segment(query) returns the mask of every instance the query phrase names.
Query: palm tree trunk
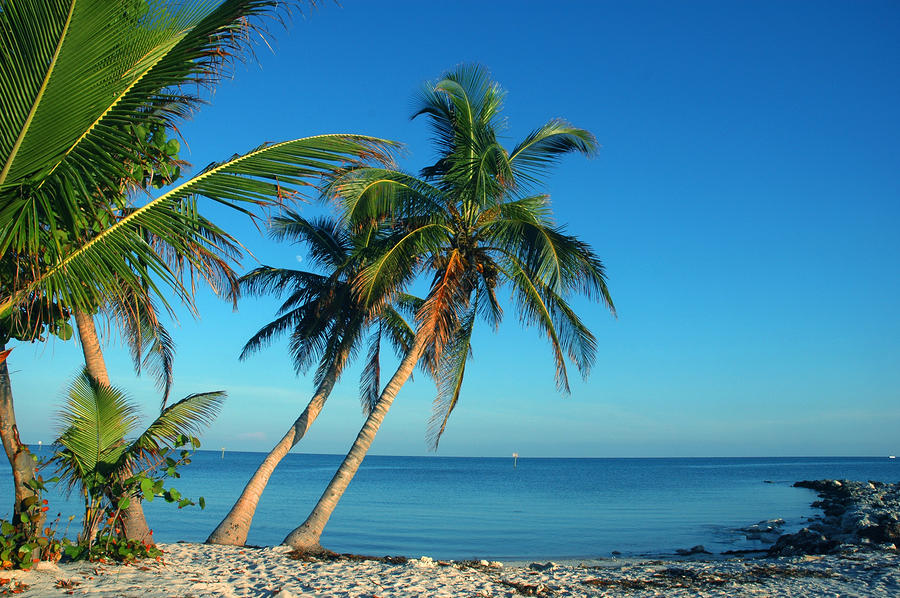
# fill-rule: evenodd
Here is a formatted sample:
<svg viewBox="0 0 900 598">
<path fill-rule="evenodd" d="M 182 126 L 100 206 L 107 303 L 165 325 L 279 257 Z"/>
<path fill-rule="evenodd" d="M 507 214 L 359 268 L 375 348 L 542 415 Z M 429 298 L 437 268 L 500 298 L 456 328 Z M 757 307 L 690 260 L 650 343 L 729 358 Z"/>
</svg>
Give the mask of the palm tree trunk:
<svg viewBox="0 0 900 598">
<path fill-rule="evenodd" d="M 306 408 L 281 440 L 270 452 L 249 481 L 231 510 L 210 535 L 207 540 L 207 544 L 240 545 L 245 544 L 257 505 L 270 477 L 279 463 L 302 438 L 317 417 L 336 383 L 337 377 L 336 369 L 332 367 L 322 381 Z"/>
<path fill-rule="evenodd" d="M 74 315 L 88 373 L 100 383 L 111 386 L 110 380 L 95 327 L 93 316 L 81 311 L 75 311 Z M 152 542 L 152 536 L 144 515 L 140 500 L 132 499 L 128 508 L 124 510 L 122 515 L 126 539 Z"/>
<path fill-rule="evenodd" d="M 13 521 L 17 526 L 20 521 L 19 515 L 27 509 L 26 500 L 40 497 L 27 484 L 35 479 L 37 467 L 32 455 L 27 447 L 20 440 L 16 422 L 13 399 L 7 361 L 3 360 L 0 364 L 0 438 L 12 469 L 14 484 L 15 500 L 13 510 Z M 5 344 L 0 342 L 0 351 L 5 350 Z M 41 527 L 42 521 L 34 522 L 37 528 Z"/>
<path fill-rule="evenodd" d="M 295 529 L 284 539 L 283 543 L 302 553 L 323 552 L 320 542 L 321 535 L 338 502 L 350 483 L 367 453 L 382 422 L 401 387 L 408 380 L 424 350 L 425 338 L 421 334 L 416 337 L 415 342 L 401 362 L 397 370 L 381 394 L 359 433 L 351 448 L 321 497 L 304 523 Z"/>
</svg>

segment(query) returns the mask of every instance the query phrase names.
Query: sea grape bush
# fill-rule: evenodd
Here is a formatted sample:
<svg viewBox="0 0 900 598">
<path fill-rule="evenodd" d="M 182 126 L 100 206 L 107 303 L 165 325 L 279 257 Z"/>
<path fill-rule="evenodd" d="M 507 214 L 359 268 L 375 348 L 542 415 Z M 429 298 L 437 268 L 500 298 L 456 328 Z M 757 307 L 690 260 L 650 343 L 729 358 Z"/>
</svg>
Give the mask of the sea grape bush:
<svg viewBox="0 0 900 598">
<path fill-rule="evenodd" d="M 28 570 L 41 561 L 57 562 L 61 559 L 100 562 L 131 562 L 146 558 L 159 558 L 163 553 L 154 543 L 152 537 L 137 540 L 124 538 L 122 514 L 132 500 L 152 500 L 160 498 L 181 508 L 198 505 L 205 509 L 205 499 L 201 496 L 195 501 L 184 496 L 174 487 L 166 487 L 166 478 L 180 478 L 179 468 L 190 464 L 192 452 L 201 446 L 199 439 L 193 436 L 179 435 L 172 450 L 162 447 L 156 460 L 142 471 L 125 480 L 93 478 L 101 485 L 92 489 L 107 498 L 98 514 L 93 514 L 87 506 L 85 516 L 96 518 L 95 530 L 88 538 L 82 534 L 75 542 L 65 537 L 68 527 L 63 534 L 58 534 L 61 514 L 49 525 L 42 525 L 49 510 L 49 500 L 38 498 L 48 484 L 60 481 L 55 477 L 45 482 L 40 476 L 28 483 L 37 495 L 26 500 L 26 508 L 17 521 L 0 520 L 0 569 L 19 569 Z M 68 518 L 69 525 L 76 517 L 72 516 Z M 108 499 L 118 495 L 118 500 Z"/>
</svg>

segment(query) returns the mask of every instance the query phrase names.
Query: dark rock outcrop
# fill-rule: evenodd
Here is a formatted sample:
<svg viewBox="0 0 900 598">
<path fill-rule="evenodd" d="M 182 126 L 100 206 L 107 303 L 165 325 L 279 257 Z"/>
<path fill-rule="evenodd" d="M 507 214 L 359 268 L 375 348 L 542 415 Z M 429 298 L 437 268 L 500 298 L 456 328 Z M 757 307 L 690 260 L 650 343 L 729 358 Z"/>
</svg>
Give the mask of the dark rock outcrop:
<svg viewBox="0 0 900 598">
<path fill-rule="evenodd" d="M 860 482 L 844 480 L 817 480 L 796 482 L 793 486 L 811 489 L 817 492 L 819 499 L 811 505 L 820 508 L 823 514 L 797 533 L 782 535 L 769 550 L 769 556 L 790 556 L 804 554 L 821 554 L 869 549 L 897 550 L 897 546 L 900 542 L 900 484 L 890 484 L 879 482 Z"/>
</svg>

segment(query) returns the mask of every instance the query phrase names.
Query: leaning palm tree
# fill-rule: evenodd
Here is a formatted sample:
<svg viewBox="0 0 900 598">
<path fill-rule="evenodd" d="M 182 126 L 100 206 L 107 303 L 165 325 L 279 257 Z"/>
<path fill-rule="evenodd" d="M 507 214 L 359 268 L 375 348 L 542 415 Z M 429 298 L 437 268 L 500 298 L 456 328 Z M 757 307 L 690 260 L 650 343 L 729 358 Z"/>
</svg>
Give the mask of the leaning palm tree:
<svg viewBox="0 0 900 598">
<path fill-rule="evenodd" d="M 382 249 L 354 282 L 358 302 L 377 305 L 420 275 L 431 277 L 429 293 L 416 313 L 417 330 L 414 342 L 379 397 L 347 455 L 306 521 L 287 536 L 283 542 L 301 551 L 317 551 L 325 525 L 366 454 L 393 400 L 426 350 L 434 356 L 439 388 L 428 433 L 435 448 L 458 402 L 476 321 L 480 318 L 496 328 L 504 314 L 496 293 L 504 285 L 512 292 L 521 321 L 534 326 L 549 340 L 559 390 L 569 392 L 566 358 L 572 360 L 582 374 L 586 376 L 595 357 L 596 340 L 567 300 L 578 292 L 613 309 L 602 264 L 591 248 L 553 222 L 548 195 L 532 193 L 543 171 L 565 153 L 576 152 L 591 155 L 597 146 L 592 134 L 556 119 L 538 128 L 508 152 L 497 140 L 503 93 L 481 67 L 460 67 L 439 81 L 425 86 L 417 114 L 429 117 L 438 146 L 440 158 L 417 178 L 398 171 L 361 167 L 335 177 L 329 190 L 341 207 L 346 225 L 351 229 L 385 217 L 396 226 L 378 239 Z"/>
<path fill-rule="evenodd" d="M 113 529 L 123 526 L 122 514 L 143 489 L 134 480 L 134 472 L 140 472 L 142 478 L 153 480 L 157 468 L 164 464 L 166 451 L 176 447 L 182 438 L 195 436 L 213 421 L 225 397 L 222 391 L 193 394 L 169 406 L 140 434 L 132 440 L 125 440 L 136 431 L 138 420 L 136 406 L 122 391 L 97 380 L 85 371 L 73 381 L 67 395 L 67 401 L 60 413 L 61 433 L 57 441 L 59 449 L 51 461 L 57 465 L 60 479 L 72 489 L 78 486 L 84 499 L 85 513 L 80 541 L 90 547 L 101 521 L 111 513 L 114 520 Z"/>
<path fill-rule="evenodd" d="M 147 162 L 148 127 L 169 131 L 202 102 L 195 90 L 215 85 L 232 59 L 246 53 L 251 35 L 262 34 L 260 17 L 280 16 L 277 0 L 0 0 L 0 94 L 4 101 L 0 121 L 0 260 L 13 260 L 14 278 L 0 287 L 0 319 L 22 309 L 48 309 L 54 306 L 91 315 L 100 307 L 113 304 L 128 305 L 129 299 L 147 293 L 168 309 L 172 295 L 192 308 L 195 274 L 219 292 L 204 256 L 228 253 L 219 234 L 212 234 L 200 216 L 199 198 L 204 197 L 246 213 L 258 208 L 290 200 L 322 173 L 346 167 L 363 157 L 387 159 L 384 141 L 357 135 L 327 135 L 266 144 L 210 166 L 193 178 L 150 200 L 134 193 L 121 193 L 121 203 L 109 204 L 110 190 L 119 190 L 124 179 L 142 187 L 134 172 Z M 16 435 L 11 394 L 0 405 L 0 435 Z M 30 481 L 30 472 L 17 469 L 16 492 Z M 172 254 L 161 253 L 153 239 L 162 241 Z"/>
<path fill-rule="evenodd" d="M 409 350 L 414 333 L 398 310 L 415 305 L 417 300 L 409 296 L 398 297 L 397 306 L 387 304 L 365 310 L 355 299 L 351 285 L 364 264 L 368 231 L 354 235 L 331 218 L 308 220 L 289 210 L 285 214 L 274 219 L 271 228 L 272 236 L 278 240 L 289 240 L 307 245 L 309 260 L 318 272 L 262 266 L 241 278 L 242 289 L 251 295 L 289 294 L 278 311 L 276 319 L 263 327 L 247 342 L 241 354 L 241 359 L 267 346 L 277 337 L 288 334 L 290 352 L 297 374 L 303 373 L 315 364 L 315 391 L 307 406 L 255 472 L 233 507 L 207 539 L 207 543 L 243 545 L 246 541 L 258 501 L 276 467 L 288 452 L 301 440 L 320 412 L 351 357 L 365 338 L 369 338 L 367 361 L 361 376 L 361 401 L 366 414 L 377 399 L 380 385 L 379 366 L 382 340 L 385 336 L 401 355 Z"/>
</svg>

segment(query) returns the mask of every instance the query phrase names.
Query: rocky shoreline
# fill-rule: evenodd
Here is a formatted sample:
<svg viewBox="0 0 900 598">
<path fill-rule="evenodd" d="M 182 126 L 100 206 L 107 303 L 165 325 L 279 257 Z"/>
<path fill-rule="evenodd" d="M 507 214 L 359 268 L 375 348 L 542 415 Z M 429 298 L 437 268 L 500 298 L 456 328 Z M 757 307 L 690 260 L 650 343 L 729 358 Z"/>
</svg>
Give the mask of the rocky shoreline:
<svg viewBox="0 0 900 598">
<path fill-rule="evenodd" d="M 795 533 L 781 535 L 768 550 L 768 557 L 825 554 L 843 554 L 874 550 L 895 551 L 900 543 L 900 483 L 893 484 L 874 481 L 864 482 L 844 480 L 816 480 L 795 482 L 794 487 L 806 488 L 817 491 L 819 499 L 811 504 L 822 510 L 822 514 L 814 518 L 810 525 Z"/>
<path fill-rule="evenodd" d="M 681 551 L 677 558 L 600 559 L 598 563 L 560 564 L 549 562 L 518 566 L 486 561 L 440 561 L 425 557 L 414 559 L 394 557 L 376 559 L 346 554 L 300 560 L 285 547 L 259 548 L 186 544 L 162 545 L 163 559 L 124 566 L 95 563 L 40 564 L 34 571 L 7 571 L 8 579 L 0 579 L 0 593 L 24 591 L 27 596 L 83 595 L 94 598 L 249 597 L 418 598 L 425 595 L 446 598 L 514 598 L 533 595 L 546 598 L 651 597 L 729 598 L 733 596 L 786 596 L 809 598 L 832 596 L 868 598 L 900 596 L 900 524 L 900 484 L 821 480 L 798 482 L 795 486 L 815 490 L 820 496 L 814 504 L 823 514 L 811 519 L 808 526 L 796 533 L 780 534 L 783 520 L 764 521 L 741 530 L 746 536 L 772 546 L 751 554 L 711 556 L 701 545 Z"/>
</svg>

